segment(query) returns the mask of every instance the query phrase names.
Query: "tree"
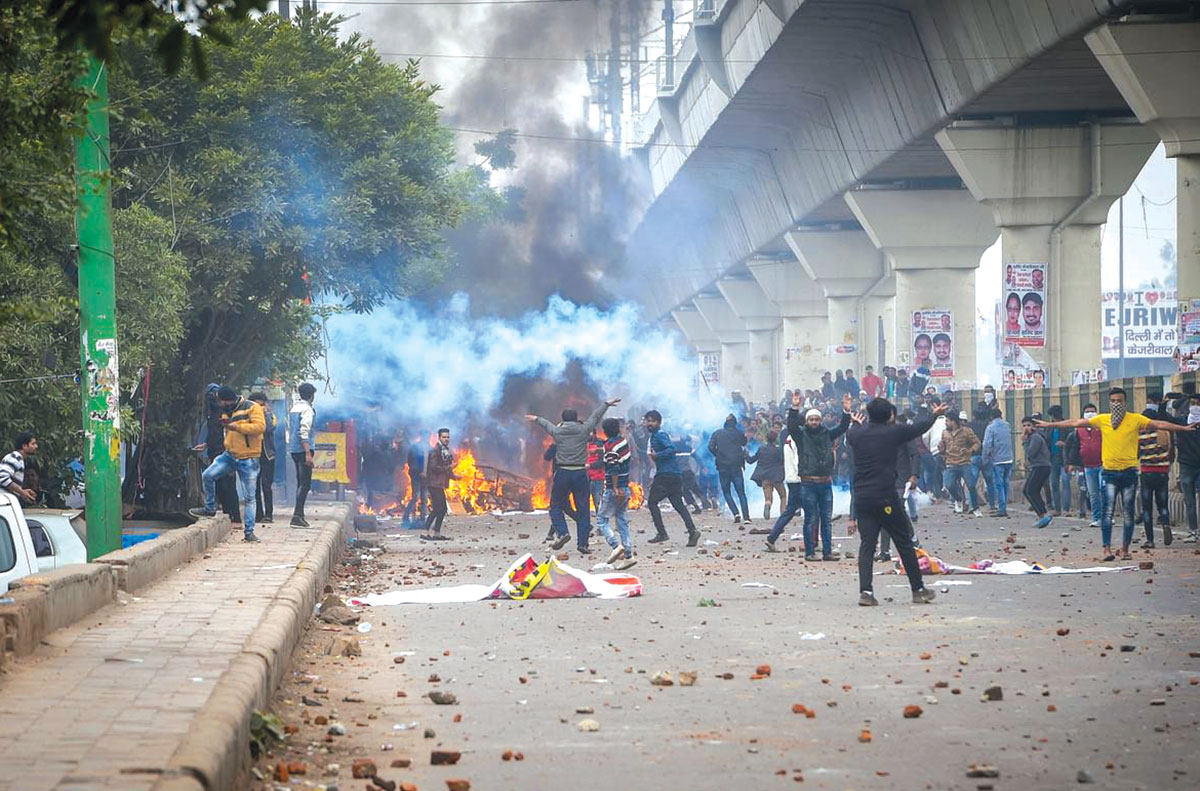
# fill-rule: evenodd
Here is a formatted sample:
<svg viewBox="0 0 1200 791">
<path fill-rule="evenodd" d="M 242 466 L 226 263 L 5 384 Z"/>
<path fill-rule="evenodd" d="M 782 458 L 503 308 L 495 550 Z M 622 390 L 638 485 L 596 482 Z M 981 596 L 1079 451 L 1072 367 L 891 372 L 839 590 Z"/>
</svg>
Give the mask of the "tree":
<svg viewBox="0 0 1200 791">
<path fill-rule="evenodd" d="M 495 198 L 474 174 L 453 171 L 453 137 L 440 125 L 434 87 L 422 81 L 416 64 L 388 65 L 357 35 L 338 42 L 336 17 L 301 11 L 294 23 L 272 15 L 230 26 L 230 45 L 212 51 L 210 80 L 201 83 L 188 76 L 162 77 L 150 38 L 141 35 L 122 48 L 124 63 L 114 68 L 111 93 L 123 117 L 113 125 L 114 201 L 119 206 L 141 202 L 172 224 L 172 247 L 188 261 L 188 308 L 177 359 L 164 373 L 165 389 L 151 396 L 151 414 L 164 414 L 175 435 L 173 448 L 150 448 L 153 470 L 181 470 L 181 435 L 193 432 L 203 386 L 214 381 L 242 387 L 262 378 L 290 381 L 311 374 L 320 346 L 320 313 L 313 303 L 337 304 L 359 312 L 424 289 L 441 277 L 449 260 L 444 236 L 474 204 L 485 206 Z M 150 482 L 159 494 L 181 490 L 178 479 Z"/>
<path fill-rule="evenodd" d="M 186 491 L 187 447 L 194 441 L 204 385 L 213 380 L 245 388 L 264 378 L 289 382 L 311 375 L 321 347 L 321 316 L 336 308 L 361 310 L 429 288 L 447 269 L 445 232 L 466 216 L 481 217 L 503 205 L 482 168 L 453 171 L 453 138 L 440 124 L 435 87 L 421 80 L 417 64 L 388 65 L 358 36 L 338 41 L 337 18 L 304 10 L 293 23 L 272 15 L 227 24 L 229 45 L 213 50 L 208 82 L 196 81 L 188 70 L 164 76 L 154 36 L 146 32 L 122 37 L 111 76 L 113 193 L 124 425 L 128 438 L 140 437 L 139 454 L 127 466 L 144 485 L 144 505 L 153 510 L 178 510 Z M 0 349 L 0 379 L 60 375 L 0 387 L 0 440 L 28 427 L 45 437 L 45 463 L 56 470 L 79 454 L 78 338 L 73 255 L 71 164 L 74 125 L 84 97 L 69 81 L 53 82 L 51 72 L 73 61 L 57 51 L 47 21 L 4 8 L 0 21 L 13 23 L 12 39 L 22 46 L 12 93 L 0 98 L 0 135 L 44 157 L 27 159 L 28 181 L 46 185 L 45 195 L 13 212 L 0 242 L 0 329 L 11 341 Z M 24 107 L 45 106 L 39 126 L 5 127 Z M 47 86 L 63 93 L 48 103 Z"/>
<path fill-rule="evenodd" d="M 46 0 L 46 12 L 54 22 L 54 31 L 62 51 L 72 51 L 80 45 L 102 60 L 113 61 L 115 56 L 115 43 L 131 32 L 140 31 L 154 36 L 156 54 L 168 72 L 174 74 L 189 55 L 197 76 L 204 77 L 207 72 L 208 55 L 204 45 L 205 38 L 222 43 L 228 41 L 221 24 L 229 20 L 239 21 L 267 10 L 268 0 Z"/>
</svg>

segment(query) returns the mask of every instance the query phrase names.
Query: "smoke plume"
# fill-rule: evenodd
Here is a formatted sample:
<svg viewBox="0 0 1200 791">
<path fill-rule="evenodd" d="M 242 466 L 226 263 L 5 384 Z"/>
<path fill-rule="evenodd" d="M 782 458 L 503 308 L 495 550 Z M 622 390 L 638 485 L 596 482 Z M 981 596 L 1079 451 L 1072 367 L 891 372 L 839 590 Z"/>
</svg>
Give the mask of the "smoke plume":
<svg viewBox="0 0 1200 791">
<path fill-rule="evenodd" d="M 573 405 L 584 415 L 604 398 L 621 397 L 624 401 L 614 413 L 623 416 L 655 408 L 664 414 L 670 430 L 689 424 L 709 429 L 719 426 L 728 409 L 722 394 L 694 393 L 695 365 L 670 335 L 644 322 L 635 306 L 625 302 L 605 309 L 552 297 L 545 310 L 509 319 L 471 316 L 471 299 L 459 292 L 440 311 L 428 312 L 410 302 L 396 303 L 365 317 L 347 313 L 328 320 L 330 385 L 334 410 L 348 414 L 371 412 L 390 425 L 511 425 L 527 413 L 540 413 L 556 422 L 560 408 Z"/>
</svg>

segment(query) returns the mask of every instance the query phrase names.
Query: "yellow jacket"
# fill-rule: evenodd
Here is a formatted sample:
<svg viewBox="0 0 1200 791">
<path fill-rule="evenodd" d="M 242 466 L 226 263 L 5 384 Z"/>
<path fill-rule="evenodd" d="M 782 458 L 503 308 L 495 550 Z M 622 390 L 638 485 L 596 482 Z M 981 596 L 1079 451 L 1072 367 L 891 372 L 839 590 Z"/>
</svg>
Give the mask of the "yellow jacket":
<svg viewBox="0 0 1200 791">
<path fill-rule="evenodd" d="M 265 413 L 261 405 L 243 397 L 233 409 L 225 428 L 225 448 L 235 459 L 256 459 L 260 457 L 266 424 Z"/>
</svg>

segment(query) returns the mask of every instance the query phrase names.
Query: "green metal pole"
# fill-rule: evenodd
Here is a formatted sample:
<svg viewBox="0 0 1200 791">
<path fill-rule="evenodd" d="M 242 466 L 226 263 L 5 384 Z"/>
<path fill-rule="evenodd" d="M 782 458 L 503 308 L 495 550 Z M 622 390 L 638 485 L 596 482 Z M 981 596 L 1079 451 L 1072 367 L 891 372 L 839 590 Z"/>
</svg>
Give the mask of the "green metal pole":
<svg viewBox="0 0 1200 791">
<path fill-rule="evenodd" d="M 116 326 L 114 257 L 111 220 L 109 116 L 107 70 L 105 63 L 89 55 L 88 68 L 80 83 L 89 93 L 83 134 L 77 144 L 76 177 L 77 191 L 76 224 L 79 248 L 79 304 L 81 339 L 81 383 L 88 560 L 121 548 L 121 501 L 119 463 L 119 389 Z"/>
</svg>

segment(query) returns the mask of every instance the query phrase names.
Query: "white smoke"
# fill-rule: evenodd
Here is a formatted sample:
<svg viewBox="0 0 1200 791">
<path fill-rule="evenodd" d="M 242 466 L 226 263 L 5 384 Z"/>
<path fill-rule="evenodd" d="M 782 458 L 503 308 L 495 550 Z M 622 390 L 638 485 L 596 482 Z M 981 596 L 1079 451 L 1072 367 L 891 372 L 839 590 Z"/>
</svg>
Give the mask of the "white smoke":
<svg viewBox="0 0 1200 791">
<path fill-rule="evenodd" d="M 458 292 L 438 311 L 432 313 L 409 302 L 397 302 L 368 314 L 339 314 L 328 319 L 327 357 L 331 394 L 322 398 L 346 413 L 381 408 L 406 421 L 458 424 L 464 415 L 485 416 L 500 402 L 507 381 L 514 376 L 563 383 L 569 364 L 577 363 L 600 398 L 622 397 L 619 415 L 632 407 L 659 409 L 668 430 L 677 430 L 686 424 L 710 429 L 719 427 L 730 409 L 724 392 L 696 389 L 697 371 L 695 360 L 672 336 L 644 321 L 637 306 L 624 302 L 605 310 L 551 296 L 544 311 L 529 312 L 513 320 L 471 316 L 469 297 Z M 523 413 L 510 416 L 515 422 Z"/>
</svg>

